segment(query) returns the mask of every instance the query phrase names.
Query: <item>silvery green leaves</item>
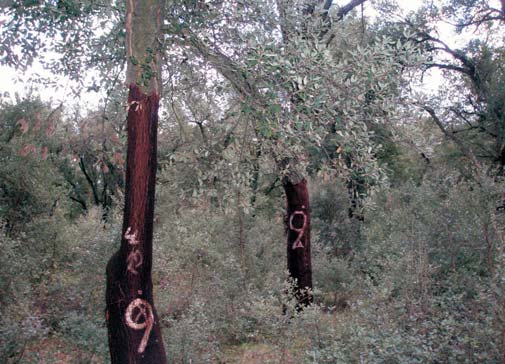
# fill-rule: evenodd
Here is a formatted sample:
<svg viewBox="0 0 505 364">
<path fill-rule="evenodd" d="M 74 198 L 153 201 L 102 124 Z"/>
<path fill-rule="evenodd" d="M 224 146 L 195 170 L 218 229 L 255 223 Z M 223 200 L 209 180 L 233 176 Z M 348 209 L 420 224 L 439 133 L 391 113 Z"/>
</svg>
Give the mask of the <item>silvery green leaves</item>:
<svg viewBox="0 0 505 364">
<path fill-rule="evenodd" d="M 374 158 L 380 146 L 374 140 L 374 128 L 393 119 L 398 114 L 404 76 L 410 66 L 416 64 L 419 56 L 417 50 L 413 44 L 383 36 L 364 41 L 350 33 L 352 25 L 344 24 L 345 32 L 336 31 L 335 42 L 328 44 L 309 34 L 291 34 L 288 42 L 282 47 L 275 47 L 271 44 L 258 45 L 250 51 L 246 63 L 249 72 L 260 82 L 267 105 L 257 126 L 258 132 L 279 155 L 318 154 L 315 162 L 320 169 L 322 164 L 328 163 L 340 173 L 348 174 L 357 169 L 375 181 L 381 174 Z"/>
<path fill-rule="evenodd" d="M 24 70 L 38 63 L 54 74 L 63 75 L 73 80 L 82 82 L 88 74 L 82 70 L 92 68 L 110 76 L 110 70 L 121 63 L 124 55 L 122 41 L 116 41 L 121 36 L 122 22 L 120 6 L 107 0 L 94 1 L 84 0 L 62 0 L 58 1 L 17 1 L 8 3 L 2 10 L 2 20 L 0 24 L 0 64 Z M 55 75 L 46 75 L 45 78 L 37 76 L 36 82 L 50 83 Z M 104 68 L 108 70 L 102 72 Z"/>
</svg>

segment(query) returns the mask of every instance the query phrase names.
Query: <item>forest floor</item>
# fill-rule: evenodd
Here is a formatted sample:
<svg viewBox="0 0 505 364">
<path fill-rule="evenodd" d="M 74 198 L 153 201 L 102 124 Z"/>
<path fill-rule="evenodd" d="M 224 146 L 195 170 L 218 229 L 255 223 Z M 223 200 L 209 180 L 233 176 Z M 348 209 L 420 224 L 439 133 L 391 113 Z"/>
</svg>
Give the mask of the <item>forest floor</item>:
<svg viewBox="0 0 505 364">
<path fill-rule="evenodd" d="M 54 364 L 65 364 L 76 363 L 99 364 L 103 363 L 102 359 L 97 357 L 93 354 L 83 350 L 63 338 L 54 336 L 50 336 L 41 340 L 26 344 L 22 352 L 27 354 L 22 354 L 12 363 L 17 363 L 21 362 L 25 363 Z"/>
<path fill-rule="evenodd" d="M 41 340 L 25 344 L 24 353 L 17 357 L 14 362 L 10 361 L 7 363 L 12 364 L 22 362 L 44 364 L 101 364 L 105 362 L 102 359 L 62 338 L 54 336 L 50 336 Z M 246 343 L 238 345 L 230 346 L 224 349 L 218 364 L 291 364 L 295 363 L 296 351 L 302 350 L 304 346 L 300 341 L 294 347 L 287 347 L 280 351 L 278 347 L 264 343 Z"/>
<path fill-rule="evenodd" d="M 290 364 L 295 362 L 292 354 L 285 350 L 284 353 L 277 351 L 277 348 L 265 344 L 260 343 L 256 344 L 243 344 L 238 346 L 232 347 L 225 351 L 225 354 L 223 359 L 223 363 L 230 364 L 251 364 L 274 363 L 279 363 Z"/>
</svg>

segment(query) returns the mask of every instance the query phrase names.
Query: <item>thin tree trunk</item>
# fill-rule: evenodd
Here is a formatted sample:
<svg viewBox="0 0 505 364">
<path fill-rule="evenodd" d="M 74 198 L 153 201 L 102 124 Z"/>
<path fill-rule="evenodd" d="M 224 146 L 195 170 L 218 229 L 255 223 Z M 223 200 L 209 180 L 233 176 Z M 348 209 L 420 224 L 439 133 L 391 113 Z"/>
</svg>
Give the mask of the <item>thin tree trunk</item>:
<svg viewBox="0 0 505 364">
<path fill-rule="evenodd" d="M 99 198 L 97 189 L 95 184 L 93 180 L 88 173 L 86 169 L 83 155 L 81 155 L 79 161 L 79 166 L 85 177 L 92 190 L 94 202 L 95 206 L 99 206 L 101 202 Z"/>
<path fill-rule="evenodd" d="M 154 305 L 151 273 L 152 265 L 152 249 L 155 185 L 157 162 L 157 135 L 161 64 L 159 54 L 158 37 L 162 23 L 163 0 L 128 0 L 126 20 L 128 65 L 127 70 L 127 82 L 129 86 L 127 126 L 128 135 L 124 216 L 123 221 L 121 246 L 107 264 L 106 313 L 111 360 L 111 364 L 167 364 L 158 317 Z M 145 69 L 154 71 L 150 76 L 146 77 Z"/>
<path fill-rule="evenodd" d="M 255 157 L 253 161 L 253 171 L 252 178 L 250 184 L 250 188 L 252 192 L 250 199 L 250 204 L 253 209 L 253 216 L 255 216 L 255 212 L 257 196 L 258 192 L 260 172 L 260 162 L 259 160 L 261 156 L 262 152 L 261 148 L 261 144 L 256 145 Z"/>
</svg>

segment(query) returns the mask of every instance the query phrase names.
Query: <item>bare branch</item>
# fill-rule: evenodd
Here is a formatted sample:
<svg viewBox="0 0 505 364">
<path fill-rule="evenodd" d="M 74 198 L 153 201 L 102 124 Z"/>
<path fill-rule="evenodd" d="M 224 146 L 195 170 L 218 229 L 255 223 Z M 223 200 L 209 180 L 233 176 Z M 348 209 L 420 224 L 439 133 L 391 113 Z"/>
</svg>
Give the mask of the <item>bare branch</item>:
<svg viewBox="0 0 505 364">
<path fill-rule="evenodd" d="M 248 98 L 252 96 L 256 96 L 257 93 L 255 89 L 241 70 L 236 63 L 220 51 L 215 49 L 211 49 L 192 32 L 186 28 L 182 32 L 185 41 L 191 44 L 205 60 L 209 62 L 233 85 L 235 90 L 242 96 Z"/>
<path fill-rule="evenodd" d="M 481 18 L 464 23 L 455 25 L 461 28 L 467 27 L 472 25 L 476 25 L 478 27 L 483 23 L 488 21 L 499 20 L 504 21 L 505 19 L 505 14 L 503 15 L 492 16 L 492 11 L 486 15 L 482 18 Z"/>
<path fill-rule="evenodd" d="M 451 70 L 466 74 L 470 76 L 472 76 L 469 72 L 469 70 L 465 68 L 458 66 L 450 64 L 434 63 L 428 63 L 424 65 L 428 68 L 438 67 L 436 68 Z"/>
<path fill-rule="evenodd" d="M 478 130 L 478 131 L 489 135 L 494 138 L 498 138 L 497 134 L 490 131 L 485 127 L 483 126 L 482 121 L 484 116 L 480 113 L 476 112 L 468 112 L 459 110 L 454 107 L 450 107 L 449 110 L 454 113 L 454 114 L 465 122 L 469 127 L 457 130 L 452 131 L 453 134 L 464 132 L 472 130 Z M 475 116 L 479 117 L 480 121 L 477 121 L 477 125 L 472 124 L 466 115 L 471 116 Z"/>
<path fill-rule="evenodd" d="M 458 50 L 454 50 L 449 47 L 446 43 L 439 39 L 427 33 L 423 32 L 422 35 L 424 35 L 426 40 L 432 41 L 441 45 L 442 45 L 442 48 L 437 48 L 449 54 L 454 58 L 458 60 L 464 65 L 470 69 L 475 69 L 475 65 L 473 61 L 469 58 L 462 52 Z"/>
<path fill-rule="evenodd" d="M 465 157 L 472 163 L 478 173 L 482 170 L 481 164 L 476 158 L 474 154 L 454 133 L 450 133 L 444 126 L 442 122 L 437 115 L 434 109 L 426 105 L 419 105 L 422 109 L 429 113 L 432 119 L 446 137 L 456 144 Z"/>
<path fill-rule="evenodd" d="M 332 6 L 333 0 L 326 0 L 324 5 L 323 8 L 323 12 L 321 16 L 322 16 L 323 21 L 327 21 L 328 16 L 330 7 Z"/>
<path fill-rule="evenodd" d="M 83 210 L 86 211 L 88 210 L 86 204 L 82 199 L 71 196 L 69 196 L 70 199 L 78 203 L 82 206 Z"/>
<path fill-rule="evenodd" d="M 436 63 L 431 63 L 425 64 L 429 67 L 436 67 L 456 71 L 467 75 L 478 89 L 480 85 L 480 79 L 476 71 L 476 67 L 475 62 L 464 53 L 459 50 L 455 50 L 449 47 L 446 43 L 439 39 L 426 32 L 422 31 L 417 33 L 421 38 L 418 42 L 420 43 L 430 41 L 436 44 L 440 45 L 440 47 L 435 46 L 428 49 L 431 51 L 441 51 L 446 53 L 452 56 L 456 60 L 460 62 L 463 66 L 458 66 L 450 64 Z M 414 26 L 410 22 L 406 22 L 411 26 Z"/>
<path fill-rule="evenodd" d="M 364 3 L 367 0 L 351 0 L 349 3 L 340 8 L 338 12 L 337 13 L 337 18 L 338 20 L 342 20 L 345 15 L 346 15 L 356 7 Z"/>
</svg>

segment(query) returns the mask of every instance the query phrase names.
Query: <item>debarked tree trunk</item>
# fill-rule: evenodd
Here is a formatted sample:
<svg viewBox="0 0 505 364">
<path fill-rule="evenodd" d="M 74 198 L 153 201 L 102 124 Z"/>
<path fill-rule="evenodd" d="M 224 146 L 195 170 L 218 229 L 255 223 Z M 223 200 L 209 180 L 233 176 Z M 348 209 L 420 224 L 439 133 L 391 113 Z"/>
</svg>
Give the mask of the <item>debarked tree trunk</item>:
<svg viewBox="0 0 505 364">
<path fill-rule="evenodd" d="M 111 364 L 166 364 L 167 361 L 158 318 L 154 304 L 151 273 L 152 267 L 152 251 L 155 185 L 157 165 L 157 139 L 159 96 L 161 92 L 161 31 L 164 0 L 127 0 L 125 21 L 127 56 L 127 82 L 129 86 L 127 128 L 127 153 L 125 199 L 121 244 L 120 248 L 109 261 L 107 266 L 106 313 Z"/>
<path fill-rule="evenodd" d="M 131 364 L 135 363 L 154 364 L 166 363 L 166 357 L 160 328 L 153 300 L 151 275 L 155 179 L 156 181 L 156 152 L 159 99 L 157 93 L 147 97 L 136 85 L 131 85 L 128 100 L 129 105 L 128 118 L 128 145 L 126 175 L 126 191 L 121 246 L 119 250 L 110 260 L 107 266 L 107 288 L 106 293 L 107 313 L 107 324 L 109 335 L 109 345 L 112 364 Z"/>
<path fill-rule="evenodd" d="M 309 193 L 306 179 L 304 178 L 299 181 L 293 181 L 287 178 L 283 182 L 283 187 L 285 192 L 287 204 L 286 226 L 287 234 L 287 267 L 290 275 L 295 281 L 295 293 L 298 303 L 298 308 L 301 309 L 313 302 L 312 285 L 311 250 L 310 237 L 310 212 Z"/>
<path fill-rule="evenodd" d="M 107 266 L 107 288 L 106 293 L 108 337 L 112 364 L 131 364 L 135 363 L 152 364 L 166 363 L 166 357 L 158 319 L 153 300 L 151 274 L 154 201 L 156 169 L 156 156 L 158 112 L 159 99 L 156 94 L 147 97 L 136 85 L 131 85 L 129 94 L 128 131 L 128 142 L 125 203 L 121 246 L 119 251 L 112 257 Z"/>
</svg>

